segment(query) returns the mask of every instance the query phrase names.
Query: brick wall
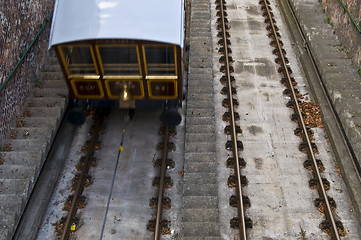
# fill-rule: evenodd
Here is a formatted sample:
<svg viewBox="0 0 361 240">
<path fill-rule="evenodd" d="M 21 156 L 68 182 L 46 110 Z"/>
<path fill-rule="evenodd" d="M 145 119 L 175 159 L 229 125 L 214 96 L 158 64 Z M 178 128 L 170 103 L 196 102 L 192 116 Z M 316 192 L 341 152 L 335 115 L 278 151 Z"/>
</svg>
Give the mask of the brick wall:
<svg viewBox="0 0 361 240">
<path fill-rule="evenodd" d="M 322 0 L 322 5 L 330 19 L 335 28 L 335 31 L 339 38 L 341 43 L 349 57 L 351 57 L 354 64 L 359 68 L 361 68 L 361 35 L 356 28 L 354 24 L 341 4 L 339 0 Z M 358 25 L 361 29 L 361 0 L 341 0 L 347 8 Z"/>
<path fill-rule="evenodd" d="M 36 35 L 46 18 L 50 17 L 54 4 L 54 0 L 7 0 L 5 1 L 0 1 L 0 82 L 3 83 L 10 73 L 24 52 Z M 7 137 L 11 123 L 15 121 L 15 116 L 20 113 L 25 96 L 31 91 L 39 78 L 40 66 L 42 66 L 47 57 L 48 38 L 50 29 L 50 22 L 44 29 L 40 35 L 34 46 L 30 50 L 27 56 L 4 88 L 0 93 L 0 107 L 1 111 L 0 120 L 0 141 Z"/>
</svg>

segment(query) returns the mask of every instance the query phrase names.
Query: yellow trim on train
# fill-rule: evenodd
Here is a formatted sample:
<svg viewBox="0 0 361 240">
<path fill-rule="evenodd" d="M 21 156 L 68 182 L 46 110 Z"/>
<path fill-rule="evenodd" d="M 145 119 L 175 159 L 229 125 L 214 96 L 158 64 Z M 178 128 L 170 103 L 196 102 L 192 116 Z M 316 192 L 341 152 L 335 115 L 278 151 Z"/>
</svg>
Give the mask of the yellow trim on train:
<svg viewBox="0 0 361 240">
<path fill-rule="evenodd" d="M 149 98 L 154 99 L 176 99 L 178 96 L 178 85 L 176 80 L 167 79 L 163 79 L 159 78 L 156 79 L 152 78 L 154 79 L 150 79 L 147 81 L 148 91 Z M 151 83 L 153 83 L 154 82 L 170 82 L 174 84 L 174 93 L 176 94 L 172 95 L 154 96 L 151 91 Z"/>
<path fill-rule="evenodd" d="M 111 94 L 111 90 L 109 84 L 111 82 L 138 82 L 140 85 L 141 95 L 132 95 L 132 98 L 137 99 L 145 98 L 144 97 L 144 88 L 142 79 L 140 76 L 140 79 L 129 79 L 129 78 L 125 80 L 121 79 L 108 79 L 104 81 L 105 83 L 106 88 L 108 96 L 111 98 L 115 99 L 119 99 L 119 95 L 113 95 Z"/>
<path fill-rule="evenodd" d="M 74 94 L 76 97 L 77 98 L 95 98 L 99 99 L 104 97 L 104 91 L 101 83 L 100 80 L 96 80 L 82 79 L 73 79 L 69 81 L 72 87 Z M 81 82 L 79 81 L 84 82 L 93 82 L 97 83 L 100 94 L 101 95 L 80 95 L 77 90 L 76 86 L 76 82 Z"/>
<path fill-rule="evenodd" d="M 128 75 L 130 76 L 122 75 L 119 76 L 115 75 L 107 75 L 103 77 L 103 79 L 107 79 L 112 80 L 110 79 L 126 80 L 135 80 L 142 79 L 142 76 L 136 76 Z"/>
<path fill-rule="evenodd" d="M 69 80 L 74 79 L 80 79 L 95 80 L 99 80 L 100 78 L 100 76 L 98 75 L 72 75 L 68 78 Z"/>
<path fill-rule="evenodd" d="M 177 80 L 178 78 L 178 76 L 146 76 L 146 79 L 149 80 L 158 80 L 156 79 L 161 80 Z"/>
</svg>

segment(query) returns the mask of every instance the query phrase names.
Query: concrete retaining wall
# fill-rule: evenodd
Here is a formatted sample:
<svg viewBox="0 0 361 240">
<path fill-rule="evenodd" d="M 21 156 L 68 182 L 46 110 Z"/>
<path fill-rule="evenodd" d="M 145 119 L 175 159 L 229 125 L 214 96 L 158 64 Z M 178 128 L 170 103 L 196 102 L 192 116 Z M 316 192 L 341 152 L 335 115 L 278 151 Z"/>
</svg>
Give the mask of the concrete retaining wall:
<svg viewBox="0 0 361 240">
<path fill-rule="evenodd" d="M 347 54 L 352 60 L 353 64 L 359 68 L 361 68 L 361 33 L 357 29 L 349 16 L 345 10 L 340 2 L 341 1 L 346 5 L 348 10 L 357 24 L 361 29 L 361 0 L 322 0 L 322 5 L 329 18 L 324 20 L 326 21 L 330 20 L 331 24 L 334 26 L 335 32 L 338 36 L 341 43 L 344 49 Z"/>
</svg>

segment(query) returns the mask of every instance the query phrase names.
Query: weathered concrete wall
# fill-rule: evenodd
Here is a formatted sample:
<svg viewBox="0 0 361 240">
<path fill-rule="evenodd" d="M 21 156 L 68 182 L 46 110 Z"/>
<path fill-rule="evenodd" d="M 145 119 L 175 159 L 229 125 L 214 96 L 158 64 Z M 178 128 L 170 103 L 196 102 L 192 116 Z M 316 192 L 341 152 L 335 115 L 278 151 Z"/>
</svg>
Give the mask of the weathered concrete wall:
<svg viewBox="0 0 361 240">
<path fill-rule="evenodd" d="M 45 23 L 45 19 L 51 16 L 54 4 L 54 0 L 9 0 L 5 1 L 0 1 L 0 83 L 2 84 L 8 76 L 39 30 L 41 25 Z M 20 110 L 25 97 L 36 84 L 39 75 L 40 69 L 46 59 L 50 23 L 48 23 L 27 56 L 0 93 L 0 107 L 1 111 L 0 120 L 0 141 L 6 137 L 11 123 Z"/>
<path fill-rule="evenodd" d="M 361 29 L 361 0 L 326 0 L 322 0 L 322 4 L 328 16 L 330 16 L 330 20 L 333 25 L 338 36 L 348 56 L 351 57 L 353 64 L 359 68 L 361 68 L 361 33 L 357 29 L 349 16 L 345 10 L 340 2 L 341 1 L 347 6 L 347 9 L 351 14 L 357 24 Z"/>
</svg>

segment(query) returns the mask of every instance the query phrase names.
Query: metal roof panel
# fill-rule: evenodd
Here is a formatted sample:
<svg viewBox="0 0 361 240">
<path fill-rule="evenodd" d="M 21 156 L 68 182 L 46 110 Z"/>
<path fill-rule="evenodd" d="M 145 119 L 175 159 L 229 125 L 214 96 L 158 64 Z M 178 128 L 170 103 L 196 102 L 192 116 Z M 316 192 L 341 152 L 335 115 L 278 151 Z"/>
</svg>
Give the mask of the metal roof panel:
<svg viewBox="0 0 361 240">
<path fill-rule="evenodd" d="M 97 39 L 126 39 L 147 40 L 168 43 L 183 46 L 183 14 L 184 5 L 183 0 L 129 0 L 131 1 L 120 0 L 56 0 L 50 37 L 49 47 L 59 44 L 70 42 Z"/>
</svg>

